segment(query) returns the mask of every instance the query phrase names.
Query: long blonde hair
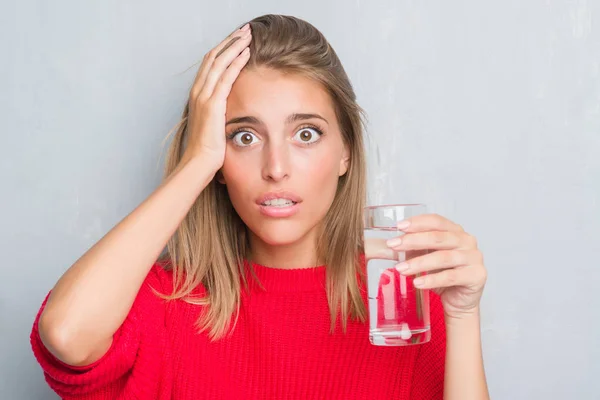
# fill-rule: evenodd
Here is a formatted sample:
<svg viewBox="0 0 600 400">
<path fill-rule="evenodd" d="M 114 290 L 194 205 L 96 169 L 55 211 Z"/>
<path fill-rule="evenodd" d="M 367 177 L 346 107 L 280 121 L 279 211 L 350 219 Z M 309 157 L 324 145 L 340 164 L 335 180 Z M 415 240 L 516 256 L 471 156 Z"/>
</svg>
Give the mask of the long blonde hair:
<svg viewBox="0 0 600 400">
<path fill-rule="evenodd" d="M 349 169 L 339 180 L 335 198 L 322 223 L 317 248 L 318 259 L 324 260 L 326 267 L 326 287 L 331 319 L 331 332 L 334 332 L 338 311 L 341 317 L 342 329 L 346 332 L 348 317 L 365 323 L 367 312 L 361 293 L 365 273 L 359 268 L 361 255 L 364 250 L 362 213 L 366 197 L 366 170 L 363 137 L 365 113 L 357 103 L 355 93 L 338 57 L 321 32 L 308 22 L 291 16 L 269 14 L 258 17 L 250 21 L 253 38 L 250 47 L 250 59 L 245 68 L 264 66 L 288 73 L 302 74 L 321 83 L 331 97 L 344 141 L 350 152 Z M 229 330 L 233 316 L 238 314 L 242 285 L 247 284 L 243 267 L 250 256 L 248 229 L 233 208 L 225 186 L 213 179 L 201 193 L 169 242 L 166 253 L 158 261 L 166 261 L 165 267 L 173 269 L 174 283 L 173 294 L 164 296 L 168 299 L 180 299 L 205 306 L 197 323 L 200 332 L 207 331 L 212 341 L 225 335 Z M 186 140 L 189 103 L 185 107 L 168 151 L 165 168 L 165 179 L 174 171 L 182 156 Z M 201 284 L 205 290 L 202 296 L 194 297 L 191 292 Z M 251 263 L 247 264 L 256 279 Z"/>
</svg>

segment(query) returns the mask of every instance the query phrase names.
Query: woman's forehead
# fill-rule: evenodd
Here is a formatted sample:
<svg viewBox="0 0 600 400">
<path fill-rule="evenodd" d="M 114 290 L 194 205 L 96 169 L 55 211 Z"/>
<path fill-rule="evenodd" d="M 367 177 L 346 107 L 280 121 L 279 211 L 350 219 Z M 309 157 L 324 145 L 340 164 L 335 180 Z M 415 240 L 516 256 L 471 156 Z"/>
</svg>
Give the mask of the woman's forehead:
<svg viewBox="0 0 600 400">
<path fill-rule="evenodd" d="M 249 114 L 264 120 L 270 116 L 279 119 L 286 119 L 293 113 L 312 113 L 321 115 L 327 119 L 334 117 L 334 111 L 330 96 L 320 83 L 303 75 L 283 72 L 269 68 L 256 68 L 242 71 L 233 86 L 227 102 L 227 118 L 243 116 L 238 114 Z"/>
</svg>

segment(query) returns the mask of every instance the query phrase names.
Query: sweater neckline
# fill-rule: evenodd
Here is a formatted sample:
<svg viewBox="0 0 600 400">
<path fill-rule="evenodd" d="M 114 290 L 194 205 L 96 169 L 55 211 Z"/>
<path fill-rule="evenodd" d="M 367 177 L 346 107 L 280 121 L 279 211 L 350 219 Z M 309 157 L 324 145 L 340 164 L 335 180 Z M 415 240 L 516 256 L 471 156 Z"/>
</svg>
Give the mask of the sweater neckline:
<svg viewBox="0 0 600 400">
<path fill-rule="evenodd" d="M 311 267 L 286 269 L 263 265 L 252 261 L 245 260 L 244 264 L 250 287 L 254 290 L 262 291 L 250 272 L 249 266 L 252 266 L 256 275 L 263 287 L 265 292 L 289 292 L 318 291 L 325 290 L 326 274 L 326 265 L 319 265 Z"/>
</svg>

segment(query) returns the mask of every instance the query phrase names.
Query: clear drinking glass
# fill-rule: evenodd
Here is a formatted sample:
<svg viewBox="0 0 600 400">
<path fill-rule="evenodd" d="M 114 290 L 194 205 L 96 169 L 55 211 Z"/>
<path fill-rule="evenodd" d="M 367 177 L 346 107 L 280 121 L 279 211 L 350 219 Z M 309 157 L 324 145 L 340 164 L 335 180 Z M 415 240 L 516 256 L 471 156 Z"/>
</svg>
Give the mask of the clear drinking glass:
<svg viewBox="0 0 600 400">
<path fill-rule="evenodd" d="M 395 269 L 397 263 L 428 253 L 428 250 L 408 251 L 395 251 L 387 246 L 386 240 L 405 234 L 397 228 L 397 223 L 412 216 L 426 213 L 426 206 L 422 204 L 397 204 L 365 207 L 364 213 L 365 231 L 364 230 L 365 252 L 368 256 L 367 265 L 368 299 L 369 305 L 369 331 L 370 341 L 373 345 L 388 346 L 402 346 L 428 342 L 431 338 L 430 323 L 429 290 L 414 288 L 413 279 L 424 274 L 404 276 Z"/>
</svg>

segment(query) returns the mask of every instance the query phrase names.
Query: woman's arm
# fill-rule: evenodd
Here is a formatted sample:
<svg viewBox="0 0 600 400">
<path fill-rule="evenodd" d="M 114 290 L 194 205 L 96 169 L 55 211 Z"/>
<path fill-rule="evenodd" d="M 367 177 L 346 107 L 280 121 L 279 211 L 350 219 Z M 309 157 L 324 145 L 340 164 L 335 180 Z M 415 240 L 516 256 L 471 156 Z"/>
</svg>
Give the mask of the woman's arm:
<svg viewBox="0 0 600 400">
<path fill-rule="evenodd" d="M 479 308 L 475 313 L 464 318 L 457 318 L 446 316 L 446 334 L 447 338 L 444 387 L 444 400 L 489 400 L 488 390 L 484 371 L 481 342 Z"/>
<path fill-rule="evenodd" d="M 154 262 L 199 194 L 214 175 L 214 171 L 201 158 L 194 158 L 179 168 L 148 198 L 111 230 L 68 269 L 54 287 L 39 320 L 39 332 L 42 342 L 52 354 L 65 363 L 76 366 L 91 364 L 105 354 L 112 342 L 112 337 L 127 315 L 139 289 Z"/>
<path fill-rule="evenodd" d="M 489 396 L 483 366 L 480 333 L 480 300 L 487 278 L 487 274 L 482 255 L 478 248 L 477 240 L 459 225 L 437 214 L 424 214 L 407 218 L 408 225 L 398 228 L 406 233 L 400 237 L 389 240 L 386 245 L 397 251 L 429 250 L 427 254 L 413 258 L 397 265 L 398 270 L 404 275 L 414 275 L 427 271 L 426 275 L 416 277 L 413 282 L 416 288 L 435 290 L 440 296 L 444 311 L 446 328 L 446 356 L 444 378 L 444 400 L 488 400 Z"/>
<path fill-rule="evenodd" d="M 187 144 L 181 161 L 165 182 L 132 212 L 113 228 L 67 270 L 53 289 L 39 320 L 39 335 L 45 347 L 58 359 L 73 366 L 88 365 L 101 358 L 110 348 L 114 334 L 123 323 L 151 267 L 199 195 L 222 166 L 226 149 L 225 125 L 226 101 L 232 86 L 249 59 L 250 30 L 248 25 L 231 34 L 205 56 L 190 92 L 188 103 L 189 111 L 186 122 Z"/>
</svg>

